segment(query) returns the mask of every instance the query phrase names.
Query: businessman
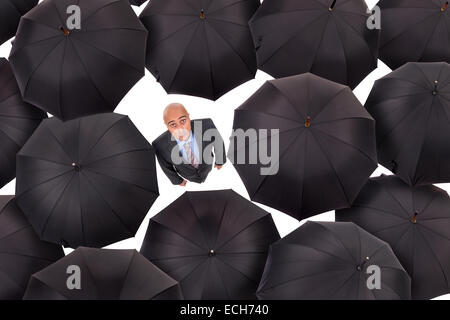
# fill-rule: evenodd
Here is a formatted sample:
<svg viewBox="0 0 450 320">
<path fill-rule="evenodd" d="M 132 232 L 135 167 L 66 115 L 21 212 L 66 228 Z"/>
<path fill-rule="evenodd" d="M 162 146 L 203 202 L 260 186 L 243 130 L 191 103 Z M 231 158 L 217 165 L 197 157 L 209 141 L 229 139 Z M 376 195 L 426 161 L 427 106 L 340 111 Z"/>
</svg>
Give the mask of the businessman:
<svg viewBox="0 0 450 320">
<path fill-rule="evenodd" d="M 183 105 L 178 103 L 173 103 L 165 108 L 163 116 L 164 122 L 168 130 L 156 139 L 153 143 L 158 161 L 162 169 L 166 175 L 174 185 L 186 186 L 187 182 L 203 183 L 212 169 L 213 165 L 219 171 L 226 162 L 226 155 L 224 143 L 222 138 L 211 119 L 190 120 L 189 114 Z"/>
</svg>

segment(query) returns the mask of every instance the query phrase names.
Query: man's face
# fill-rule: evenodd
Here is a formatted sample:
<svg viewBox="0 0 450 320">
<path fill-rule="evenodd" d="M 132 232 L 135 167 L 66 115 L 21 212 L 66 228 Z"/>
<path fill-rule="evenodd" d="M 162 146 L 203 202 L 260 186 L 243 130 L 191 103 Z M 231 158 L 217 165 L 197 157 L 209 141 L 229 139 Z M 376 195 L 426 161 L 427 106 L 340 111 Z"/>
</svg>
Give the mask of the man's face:
<svg viewBox="0 0 450 320">
<path fill-rule="evenodd" d="M 173 108 L 167 113 L 165 122 L 168 129 L 174 138 L 180 141 L 185 141 L 190 138 L 191 126 L 191 122 L 188 114 L 184 108 Z"/>
</svg>

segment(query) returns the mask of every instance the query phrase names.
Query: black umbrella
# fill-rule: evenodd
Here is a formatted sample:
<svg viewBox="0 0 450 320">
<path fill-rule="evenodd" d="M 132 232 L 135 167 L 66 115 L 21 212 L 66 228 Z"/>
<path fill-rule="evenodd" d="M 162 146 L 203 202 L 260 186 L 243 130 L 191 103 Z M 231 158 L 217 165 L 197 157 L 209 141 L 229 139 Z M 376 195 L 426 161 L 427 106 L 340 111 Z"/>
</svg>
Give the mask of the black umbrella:
<svg viewBox="0 0 450 320">
<path fill-rule="evenodd" d="M 38 237 L 32 227 L 27 220 L 16 204 L 13 196 L 0 196 L 0 300 L 17 300 L 22 298 L 31 275 L 43 269 L 64 256 L 62 247 L 42 241 Z"/>
<path fill-rule="evenodd" d="M 25 300 L 181 300 L 182 296 L 179 284 L 151 263 L 135 250 L 111 250 L 80 247 L 69 255 L 32 276 L 24 297 Z"/>
<path fill-rule="evenodd" d="M 138 19 L 127 0 L 82 1 L 78 0 L 46 0 L 24 16 L 21 20 L 11 53 L 10 60 L 25 101 L 33 104 L 63 120 L 68 120 L 97 113 L 113 111 L 125 95 L 144 74 L 145 66 L 145 51 L 147 32 Z M 70 5 L 77 5 L 80 9 L 81 18 L 80 29 L 72 29 L 72 23 L 76 23 L 77 11 L 68 11 L 72 14 L 66 14 Z"/>
<path fill-rule="evenodd" d="M 375 140 L 375 123 L 348 87 L 323 79 L 311 74 L 305 74 L 267 82 L 259 91 L 235 111 L 234 127 L 235 131 L 231 141 L 229 154 L 250 195 L 251 199 L 282 211 L 300 220 L 319 213 L 338 208 L 349 207 L 371 174 L 377 167 Z M 278 151 L 269 171 L 268 165 L 261 161 L 250 161 L 253 152 L 265 146 L 271 153 Z M 243 144 L 242 131 L 255 130 L 268 130 L 268 139 L 258 131 Z M 279 149 L 270 150 L 273 144 L 279 145 Z M 263 174 L 262 169 L 268 171 Z"/>
<path fill-rule="evenodd" d="M 129 0 L 130 4 L 136 6 L 140 6 L 148 0 Z"/>
<path fill-rule="evenodd" d="M 254 78 L 256 71 L 256 57 L 248 25 L 248 21 L 254 13 L 260 4 L 260 0 L 217 0 L 213 1 L 195 0 L 184 1 L 152 0 L 143 11 L 140 18 L 149 31 L 146 66 L 157 79 L 168 93 L 173 93 L 193 95 L 215 100 L 237 86 Z"/>
<path fill-rule="evenodd" d="M 319 222 L 308 222 L 294 232 L 272 245 L 269 252 L 269 256 L 257 295 L 259 299 L 290 300 L 409 300 L 411 296 L 411 280 L 394 254 L 389 245 L 358 227 L 352 223 Z M 379 286 L 376 288 L 376 281 L 371 278 L 374 274 L 375 267 L 379 273 Z"/>
<path fill-rule="evenodd" d="M 282 0 L 264 0 L 260 8 L 250 21 L 250 27 L 257 52 L 258 67 L 276 78 L 310 72 L 354 88 L 373 70 L 377 67 L 379 29 L 369 29 L 367 25 L 369 18 L 368 8 L 364 0 L 304 0 L 300 1 Z"/>
<path fill-rule="evenodd" d="M 110 113 L 81 118 L 64 123 L 56 118 L 45 120 L 40 126 L 18 154 L 16 191 L 18 203 L 42 239 L 75 248 L 81 245 L 92 247 L 101 247 L 134 236 L 145 216 L 158 195 L 158 190 L 154 151 L 152 147 L 126 116 Z"/>
<path fill-rule="evenodd" d="M 450 9 L 448 0 L 382 0 L 377 4 L 381 9 L 381 22 L 380 59 L 387 64 L 390 68 L 395 69 L 408 62 L 434 62 L 445 61 L 450 62 Z"/>
<path fill-rule="evenodd" d="M 2 0 L 0 3 L 0 45 L 7 41 L 15 35 L 18 27 L 21 16 L 30 10 L 38 4 L 39 0 Z"/>
<path fill-rule="evenodd" d="M 150 220 L 150 225 L 141 250 L 142 254 L 175 279 L 179 281 L 185 298 L 190 300 L 243 299 L 255 299 L 255 293 L 263 271 L 269 245 L 280 238 L 270 214 L 261 209 L 231 190 L 196 192 L 187 192 L 159 214 Z"/>
<path fill-rule="evenodd" d="M 23 101 L 20 92 L 8 61 L 4 58 L 0 58 L 0 189 L 16 177 L 16 154 L 24 144 L 42 120 L 47 117 L 45 113 L 38 109 L 24 102 Z"/>
<path fill-rule="evenodd" d="M 336 212 L 336 219 L 342 221 L 352 221 L 381 239 L 389 243 L 402 264 L 411 276 L 412 282 L 412 299 L 427 299 L 450 293 L 450 198 L 445 191 L 433 186 L 410 187 L 397 177 L 393 176 L 383 176 L 371 179 L 363 189 L 351 209 Z"/>
<path fill-rule="evenodd" d="M 422 185 L 436 183 L 450 182 L 450 150 L 449 146 L 450 136 L 450 65 L 446 63 L 409 63 L 376 82 L 366 103 L 366 107 L 376 121 L 376 126 L 378 157 L 381 164 L 399 176 L 410 185 Z"/>
</svg>

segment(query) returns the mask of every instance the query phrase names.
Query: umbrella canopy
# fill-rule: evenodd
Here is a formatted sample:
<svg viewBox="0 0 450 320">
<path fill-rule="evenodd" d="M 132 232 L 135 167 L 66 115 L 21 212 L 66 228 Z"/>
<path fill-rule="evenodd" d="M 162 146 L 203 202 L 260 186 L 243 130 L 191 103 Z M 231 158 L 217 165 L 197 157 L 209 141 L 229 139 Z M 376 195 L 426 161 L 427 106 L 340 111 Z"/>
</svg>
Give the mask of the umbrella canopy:
<svg viewBox="0 0 450 320">
<path fill-rule="evenodd" d="M 38 4 L 39 0 L 2 0 L 0 3 L 0 45 L 7 41 L 15 35 L 18 27 L 21 16 L 30 10 Z"/>
<path fill-rule="evenodd" d="M 337 211 L 336 219 L 340 221 L 352 221 L 381 239 L 389 243 L 402 264 L 411 276 L 412 282 L 412 299 L 430 299 L 450 292 L 450 198 L 445 191 L 433 186 L 410 187 L 397 177 L 393 176 L 382 176 L 382 177 L 370 179 L 351 209 Z"/>
<path fill-rule="evenodd" d="M 388 65 L 391 69 L 395 69 L 408 62 L 436 62 L 445 61 L 450 62 L 450 39 L 448 35 L 450 32 L 450 8 L 447 0 L 382 0 L 377 4 L 381 9 L 381 19 L 382 23 L 380 45 L 380 59 Z"/>
<path fill-rule="evenodd" d="M 366 108 L 376 121 L 376 128 L 378 156 L 380 163 L 400 177 L 410 185 L 421 185 L 437 183 L 450 182 L 450 150 L 449 146 L 450 134 L 450 65 L 446 63 L 409 63 L 376 82 L 366 103 Z"/>
<path fill-rule="evenodd" d="M 151 0 L 139 18 L 149 31 L 147 50 L 147 67 L 168 93 L 187 94 L 215 100 L 239 85 L 254 78 L 257 69 L 256 62 L 256 57 L 248 24 L 249 20 L 260 4 L 260 0 L 217 0 L 213 1 L 195 0 L 186 1 L 168 0 Z"/>
<path fill-rule="evenodd" d="M 389 245 L 358 227 L 352 223 L 318 222 L 307 222 L 291 234 L 272 245 L 269 252 L 269 256 L 257 295 L 259 299 L 286 300 L 407 300 L 411 298 L 411 281 L 408 275 L 392 251 Z M 380 283 L 379 288 L 373 288 L 368 285 L 373 283 L 370 277 L 373 273 L 371 266 L 379 267 Z"/>
<path fill-rule="evenodd" d="M 134 236 L 147 213 L 158 195 L 155 156 L 153 148 L 126 116 L 108 113 L 81 118 L 64 123 L 55 118 L 44 121 L 18 154 L 16 191 L 18 203 L 42 239 L 75 248 L 79 246 L 100 247 Z"/>
<path fill-rule="evenodd" d="M 185 298 L 190 300 L 245 299 L 255 299 L 255 293 L 263 271 L 269 245 L 279 239 L 279 235 L 270 214 L 261 209 L 231 190 L 196 192 L 187 192 L 160 213 L 150 220 L 149 228 L 141 249 L 141 253 L 180 283 Z"/>
<path fill-rule="evenodd" d="M 230 146 L 229 156 L 233 156 L 233 162 L 247 189 L 252 200 L 262 203 L 286 213 L 300 220 L 321 213 L 338 208 L 349 207 L 377 165 L 375 142 L 375 123 L 348 87 L 323 79 L 311 74 L 306 74 L 266 82 L 254 95 L 235 111 L 234 132 Z M 253 150 L 264 147 L 269 150 L 274 145 L 279 147 L 270 151 L 278 156 L 270 171 L 262 160 L 253 162 L 249 161 Z M 242 131 L 251 133 L 243 145 L 241 135 Z M 251 130 L 257 130 L 252 138 Z M 261 130 L 267 130 L 266 134 L 261 134 Z M 269 171 L 263 174 L 262 169 Z M 245 161 L 240 160 L 245 155 Z"/>
<path fill-rule="evenodd" d="M 135 250 L 109 250 L 80 247 L 69 255 L 32 276 L 24 297 L 25 300 L 178 300 L 182 299 L 181 291 L 178 283 L 167 275 L 146 259 Z M 75 286 L 79 280 L 80 290 Z M 74 280 L 68 279 L 72 275 Z M 69 287 L 68 283 L 74 286 Z M 78 267 L 76 271 L 74 266 Z"/>
<path fill-rule="evenodd" d="M 369 18 L 368 8 L 364 0 L 304 0 L 300 1 L 282 0 L 264 0 L 260 8 L 250 21 L 250 28 L 252 33 L 257 54 L 258 67 L 262 70 L 277 78 L 310 72 L 331 80 L 354 88 L 373 70 L 377 67 L 379 30 L 367 28 L 367 22 Z"/>
<path fill-rule="evenodd" d="M 42 241 L 38 237 L 32 227 L 16 204 L 13 196 L 0 196 L 0 300 L 17 300 L 22 298 L 31 275 L 43 269 L 64 256 L 62 247 Z"/>
<path fill-rule="evenodd" d="M 97 113 L 113 111 L 125 95 L 144 74 L 145 66 L 145 51 L 147 32 L 138 19 L 127 0 L 46 0 L 23 17 L 10 56 L 10 60 L 23 96 L 26 101 L 64 120 L 68 120 Z M 77 11 L 70 15 L 66 13 L 70 5 L 77 5 L 80 9 L 80 29 L 74 29 L 71 24 L 76 22 Z"/>
<path fill-rule="evenodd" d="M 130 4 L 136 6 L 140 6 L 148 0 L 129 0 Z"/>
<path fill-rule="evenodd" d="M 24 102 L 23 101 L 20 92 L 8 61 L 4 58 L 0 58 L 0 189 L 16 177 L 16 154 L 43 119 L 47 117 L 45 113 L 38 109 Z"/>
</svg>

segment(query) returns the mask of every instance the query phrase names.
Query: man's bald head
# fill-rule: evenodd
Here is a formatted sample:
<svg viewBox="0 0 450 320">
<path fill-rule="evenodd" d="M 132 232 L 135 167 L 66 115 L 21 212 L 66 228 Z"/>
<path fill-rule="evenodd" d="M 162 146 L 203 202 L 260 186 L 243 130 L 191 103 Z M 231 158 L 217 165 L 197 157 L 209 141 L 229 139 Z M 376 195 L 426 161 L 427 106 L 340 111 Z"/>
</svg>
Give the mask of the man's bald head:
<svg viewBox="0 0 450 320">
<path fill-rule="evenodd" d="M 191 130 L 191 125 L 190 121 L 189 114 L 183 104 L 177 103 L 172 103 L 167 106 L 164 110 L 163 115 L 163 119 L 169 131 L 176 139 L 181 140 L 185 140 L 189 138 L 189 134 Z"/>
</svg>

